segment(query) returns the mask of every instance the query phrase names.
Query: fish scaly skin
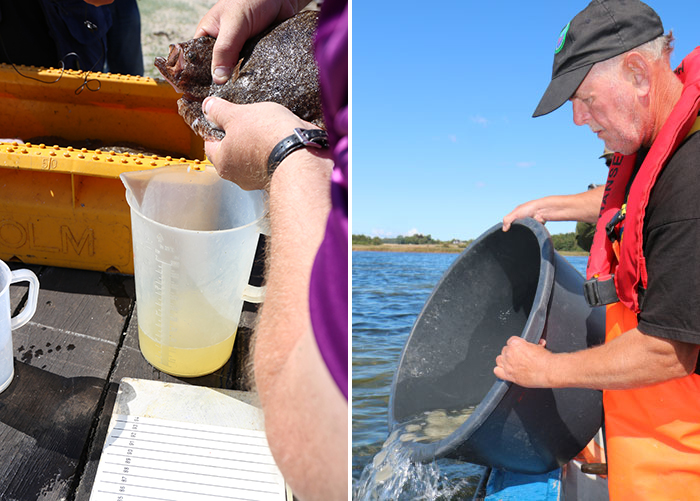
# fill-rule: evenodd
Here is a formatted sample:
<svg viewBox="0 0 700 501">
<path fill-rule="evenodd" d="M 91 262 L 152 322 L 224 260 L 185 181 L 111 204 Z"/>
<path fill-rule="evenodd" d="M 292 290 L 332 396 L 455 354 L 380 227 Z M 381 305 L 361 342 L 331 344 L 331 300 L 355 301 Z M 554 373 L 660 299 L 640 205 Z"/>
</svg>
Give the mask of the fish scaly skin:
<svg viewBox="0 0 700 501">
<path fill-rule="evenodd" d="M 171 45 L 168 58 L 157 57 L 154 63 L 164 77 L 182 96 L 178 101 L 178 112 L 195 132 L 206 140 L 222 140 L 226 133 L 206 120 L 200 104 L 208 96 L 216 96 L 237 104 L 247 104 L 272 101 L 284 106 L 301 118 L 325 129 L 318 83 L 318 71 L 314 57 L 313 42 L 318 19 L 317 11 L 304 11 L 247 41 L 240 53 L 240 60 L 231 77 L 225 84 L 216 84 L 212 81 L 211 66 L 214 38 L 206 36 Z"/>
</svg>

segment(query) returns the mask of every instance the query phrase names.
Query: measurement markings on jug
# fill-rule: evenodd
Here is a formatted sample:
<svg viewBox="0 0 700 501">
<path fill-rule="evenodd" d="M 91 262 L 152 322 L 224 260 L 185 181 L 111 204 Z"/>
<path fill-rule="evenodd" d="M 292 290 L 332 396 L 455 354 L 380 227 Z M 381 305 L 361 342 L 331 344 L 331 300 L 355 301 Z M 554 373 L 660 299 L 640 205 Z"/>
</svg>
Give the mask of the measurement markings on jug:
<svg viewBox="0 0 700 501">
<path fill-rule="evenodd" d="M 168 260 L 163 254 L 175 250 L 160 244 L 160 249 L 155 250 L 157 266 L 159 267 L 159 272 L 155 282 L 156 300 L 156 306 L 155 310 L 156 324 L 153 338 L 156 342 L 160 351 L 159 361 L 167 367 L 171 366 L 173 362 L 170 350 L 170 340 L 177 330 L 176 324 L 177 320 L 177 298 L 174 291 L 177 290 L 177 284 L 179 261 L 175 256 Z"/>
</svg>

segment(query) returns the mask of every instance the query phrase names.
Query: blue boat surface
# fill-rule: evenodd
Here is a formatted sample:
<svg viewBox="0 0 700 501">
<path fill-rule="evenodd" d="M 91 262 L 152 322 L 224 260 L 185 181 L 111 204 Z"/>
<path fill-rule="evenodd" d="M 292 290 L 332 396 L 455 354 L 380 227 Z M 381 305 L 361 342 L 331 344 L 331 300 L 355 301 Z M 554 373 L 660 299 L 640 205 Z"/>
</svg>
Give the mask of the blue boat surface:
<svg viewBox="0 0 700 501">
<path fill-rule="evenodd" d="M 604 457 L 602 431 L 599 431 L 596 437 L 592 440 L 587 452 L 579 455 L 561 467 L 549 472 L 541 474 L 525 474 L 511 472 L 496 468 L 492 468 L 486 476 L 486 480 L 475 494 L 472 501 L 608 501 L 607 476 L 582 472 L 582 466 L 605 462 Z"/>
<path fill-rule="evenodd" d="M 524 500 L 561 501 L 561 478 L 562 470 L 559 468 L 553 471 L 543 474 L 534 475 L 514 473 L 498 469 L 492 470 L 487 483 L 485 501 L 520 501 Z"/>
</svg>

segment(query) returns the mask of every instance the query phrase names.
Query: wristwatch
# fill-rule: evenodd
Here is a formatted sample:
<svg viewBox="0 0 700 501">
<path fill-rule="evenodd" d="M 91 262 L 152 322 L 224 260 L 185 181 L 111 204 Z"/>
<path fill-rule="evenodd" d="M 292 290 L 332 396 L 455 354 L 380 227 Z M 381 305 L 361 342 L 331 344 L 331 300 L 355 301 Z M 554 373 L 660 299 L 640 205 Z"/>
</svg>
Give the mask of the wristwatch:
<svg viewBox="0 0 700 501">
<path fill-rule="evenodd" d="M 281 162 L 291 153 L 303 147 L 319 149 L 324 149 L 329 147 L 327 131 L 319 129 L 307 129 L 295 128 L 292 134 L 279 142 L 272 151 L 268 159 L 268 177 L 269 179 Z"/>
</svg>

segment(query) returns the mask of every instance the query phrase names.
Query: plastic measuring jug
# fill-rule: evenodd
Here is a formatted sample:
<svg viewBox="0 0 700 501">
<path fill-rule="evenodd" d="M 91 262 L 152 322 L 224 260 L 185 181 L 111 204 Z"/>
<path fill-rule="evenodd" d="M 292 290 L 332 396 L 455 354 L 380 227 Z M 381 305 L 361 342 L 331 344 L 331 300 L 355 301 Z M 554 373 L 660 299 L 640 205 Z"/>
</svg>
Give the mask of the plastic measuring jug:
<svg viewBox="0 0 700 501">
<path fill-rule="evenodd" d="M 14 375 L 14 359 L 13 354 L 12 331 L 26 324 L 32 317 L 36 311 L 39 288 L 39 280 L 32 271 L 25 269 L 11 271 L 5 262 L 0 261 L 0 392 L 4 391 L 11 383 Z M 10 284 L 24 281 L 29 283 L 28 299 L 22 311 L 15 316 L 11 318 L 10 289 Z"/>
<path fill-rule="evenodd" d="M 244 300 L 261 303 L 265 289 L 248 285 L 260 233 L 267 233 L 266 194 L 262 191 L 245 191 L 233 183 L 220 178 L 213 167 L 179 165 L 148 170 L 123 173 L 119 176 L 126 187 L 126 198 L 131 210 L 134 268 L 140 349 L 147 361 L 163 372 L 182 377 L 195 377 L 213 373 L 230 359 Z"/>
</svg>

